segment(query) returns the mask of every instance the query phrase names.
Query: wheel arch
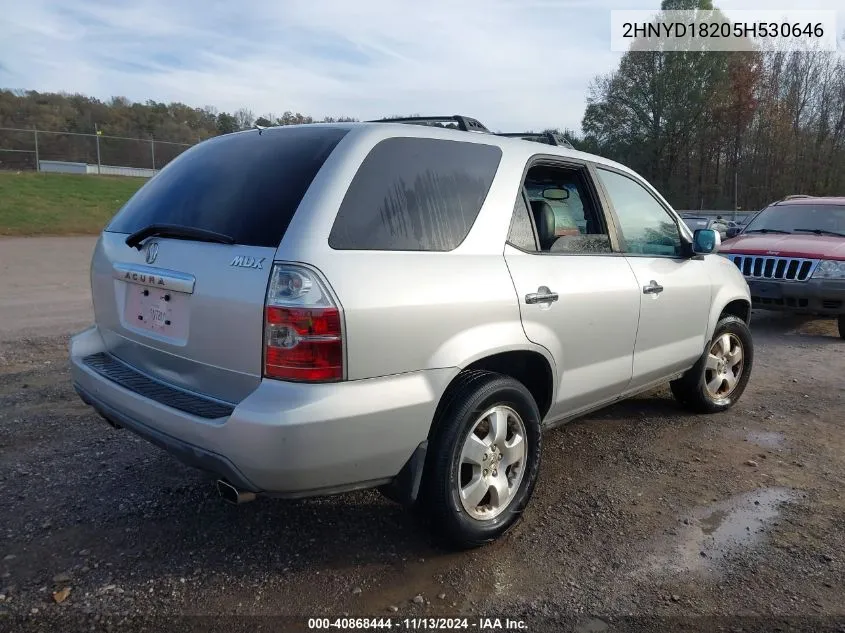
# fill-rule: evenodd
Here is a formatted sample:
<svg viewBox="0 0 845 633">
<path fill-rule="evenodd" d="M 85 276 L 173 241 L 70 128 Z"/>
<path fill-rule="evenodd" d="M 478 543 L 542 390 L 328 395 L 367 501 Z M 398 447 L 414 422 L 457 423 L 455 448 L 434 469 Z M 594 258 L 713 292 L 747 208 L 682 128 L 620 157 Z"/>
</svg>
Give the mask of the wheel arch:
<svg viewBox="0 0 845 633">
<path fill-rule="evenodd" d="M 705 339 L 705 349 L 712 338 L 716 328 L 717 323 L 725 316 L 735 316 L 747 324 L 750 324 L 751 314 L 751 306 L 750 295 L 743 293 L 732 292 L 726 288 L 721 289 L 711 307 Z"/>
<path fill-rule="evenodd" d="M 740 319 L 748 325 L 750 321 L 751 311 L 751 303 L 744 299 L 736 299 L 731 301 L 723 307 L 717 321 L 726 316 L 734 316 Z"/>
<path fill-rule="evenodd" d="M 462 371 L 489 371 L 511 377 L 523 384 L 535 400 L 542 419 L 550 409 L 555 393 L 554 369 L 549 359 L 543 354 L 534 350 L 521 349 L 496 353 L 476 360 L 466 366 Z"/>
<path fill-rule="evenodd" d="M 555 397 L 555 371 L 553 363 L 547 354 L 535 349 L 518 348 L 504 351 L 499 351 L 475 358 L 463 364 L 459 372 L 444 389 L 434 413 L 428 436 L 430 440 L 435 431 L 442 410 L 448 406 L 452 399 L 452 395 L 468 380 L 479 373 L 490 372 L 510 377 L 521 383 L 533 397 L 540 413 L 541 422 L 550 409 Z"/>
</svg>

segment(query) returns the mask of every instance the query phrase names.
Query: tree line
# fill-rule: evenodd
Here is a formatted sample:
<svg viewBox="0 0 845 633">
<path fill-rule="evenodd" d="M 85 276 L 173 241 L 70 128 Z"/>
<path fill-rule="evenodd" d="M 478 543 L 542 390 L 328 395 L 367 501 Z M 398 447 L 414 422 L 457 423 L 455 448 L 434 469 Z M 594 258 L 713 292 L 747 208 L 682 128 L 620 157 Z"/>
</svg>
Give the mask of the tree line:
<svg viewBox="0 0 845 633">
<path fill-rule="evenodd" d="M 596 78 L 589 89 L 581 136 L 574 140 L 579 148 L 620 161 L 644 175 L 679 209 L 757 209 L 788 194 L 845 195 L 845 58 L 838 53 L 771 50 L 748 52 L 689 52 L 627 51 L 616 70 Z M 663 0 L 663 9 L 713 9 L 709 0 Z"/>
<path fill-rule="evenodd" d="M 219 111 L 211 106 L 199 108 L 176 102 L 166 103 L 149 100 L 143 103 L 132 102 L 124 97 L 114 97 L 105 101 L 80 94 L 44 93 L 29 90 L 23 91 L 0 90 L 0 128 L 14 128 L 87 134 L 101 133 L 100 146 L 102 163 L 138 167 L 162 166 L 190 145 L 214 136 L 250 128 L 257 124 L 265 127 L 318 122 L 355 121 L 350 117 L 326 118 L 318 120 L 302 113 L 286 111 L 279 115 L 268 113 L 257 117 L 250 109 L 242 108 L 233 112 Z M 44 159 L 64 160 L 97 163 L 95 138 L 59 134 L 38 134 L 39 158 Z M 34 169 L 34 134 L 30 132 L 14 132 L 0 129 L 0 169 Z M 127 141 L 108 137 L 124 137 L 143 141 Z"/>
</svg>

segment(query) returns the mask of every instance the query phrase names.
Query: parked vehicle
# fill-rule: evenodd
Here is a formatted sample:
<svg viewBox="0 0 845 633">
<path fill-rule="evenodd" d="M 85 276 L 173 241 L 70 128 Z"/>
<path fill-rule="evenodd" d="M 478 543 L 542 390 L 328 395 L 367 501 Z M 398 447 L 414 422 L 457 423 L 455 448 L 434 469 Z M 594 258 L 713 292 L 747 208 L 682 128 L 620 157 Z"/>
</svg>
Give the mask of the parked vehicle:
<svg viewBox="0 0 845 633">
<path fill-rule="evenodd" d="M 494 135 L 470 117 L 448 117 L 458 130 L 431 126 L 429 117 L 409 121 L 303 125 L 245 131 L 206 140 L 180 155 L 133 195 L 102 232 L 92 256 L 91 279 L 96 325 L 71 339 L 72 382 L 81 397 L 115 426 L 128 428 L 188 463 L 216 474 L 221 495 L 236 504 L 259 495 L 299 497 L 376 487 L 392 499 L 426 509 L 438 534 L 458 547 L 476 546 L 495 539 L 516 523 L 532 494 L 540 467 L 541 431 L 670 380 L 677 400 L 694 411 L 717 412 L 732 407 L 746 388 L 753 362 L 748 284 L 734 265 L 715 254 L 720 240 L 713 230 L 690 231 L 655 189 L 625 166 L 563 147 Z M 560 235 L 553 205 L 567 199 L 573 225 Z"/>
<path fill-rule="evenodd" d="M 730 227 L 731 226 L 730 221 L 723 219 L 722 216 L 718 216 L 713 220 L 711 221 L 708 228 L 718 231 L 722 240 L 727 239 L 727 234 Z"/>
<path fill-rule="evenodd" d="M 845 337 L 845 197 L 812 197 L 803 195 L 790 197 L 769 205 L 748 222 L 739 235 L 723 243 L 719 252 L 736 264 L 748 281 L 754 307 L 798 313 L 837 317 L 840 336 Z"/>
<path fill-rule="evenodd" d="M 680 216 L 690 229 L 694 231 L 700 228 L 709 228 L 718 232 L 723 241 L 738 234 L 742 226 L 740 221 L 728 220 L 720 216 L 715 217 L 683 214 Z"/>
<path fill-rule="evenodd" d="M 682 218 L 683 222 L 688 226 L 691 231 L 702 229 L 710 228 L 711 221 L 710 218 L 702 216 L 692 216 L 684 215 Z"/>
</svg>

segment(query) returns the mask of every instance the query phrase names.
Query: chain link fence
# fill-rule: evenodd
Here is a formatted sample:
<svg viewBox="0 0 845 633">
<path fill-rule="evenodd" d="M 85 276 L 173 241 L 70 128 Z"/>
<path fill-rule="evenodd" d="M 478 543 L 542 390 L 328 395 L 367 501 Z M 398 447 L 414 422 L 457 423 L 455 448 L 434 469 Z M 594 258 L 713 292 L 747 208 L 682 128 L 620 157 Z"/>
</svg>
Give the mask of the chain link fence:
<svg viewBox="0 0 845 633">
<path fill-rule="evenodd" d="M 150 176 L 193 144 L 168 141 L 151 138 L 143 139 L 108 135 L 100 133 L 59 132 L 35 129 L 0 127 L 0 170 L 30 171 L 55 171 L 75 173 L 90 173 Z"/>
</svg>

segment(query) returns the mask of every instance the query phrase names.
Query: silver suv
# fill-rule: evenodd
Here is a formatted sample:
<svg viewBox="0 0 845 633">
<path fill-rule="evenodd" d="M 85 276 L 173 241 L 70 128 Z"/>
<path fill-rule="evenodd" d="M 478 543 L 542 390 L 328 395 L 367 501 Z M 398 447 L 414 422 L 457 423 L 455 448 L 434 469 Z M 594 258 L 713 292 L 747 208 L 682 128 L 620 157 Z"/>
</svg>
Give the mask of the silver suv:
<svg viewBox="0 0 845 633">
<path fill-rule="evenodd" d="M 568 148 L 491 134 L 473 120 L 456 116 L 458 130 L 398 121 L 309 125 L 244 131 L 207 140 L 182 154 L 139 190 L 114 217 L 96 243 L 90 271 L 96 325 L 71 339 L 72 382 L 80 396 L 115 427 L 125 427 L 174 454 L 184 462 L 215 474 L 222 497 L 237 503 L 261 496 L 300 497 L 377 487 L 391 499 L 425 508 L 437 533 L 457 547 L 472 547 L 495 539 L 515 523 L 530 499 L 540 467 L 541 431 L 669 380 L 677 400 L 695 411 L 716 412 L 729 408 L 742 395 L 753 365 L 749 288 L 737 266 L 717 255 L 719 236 L 706 228 L 692 233 L 649 183 L 622 165 Z"/>
</svg>

